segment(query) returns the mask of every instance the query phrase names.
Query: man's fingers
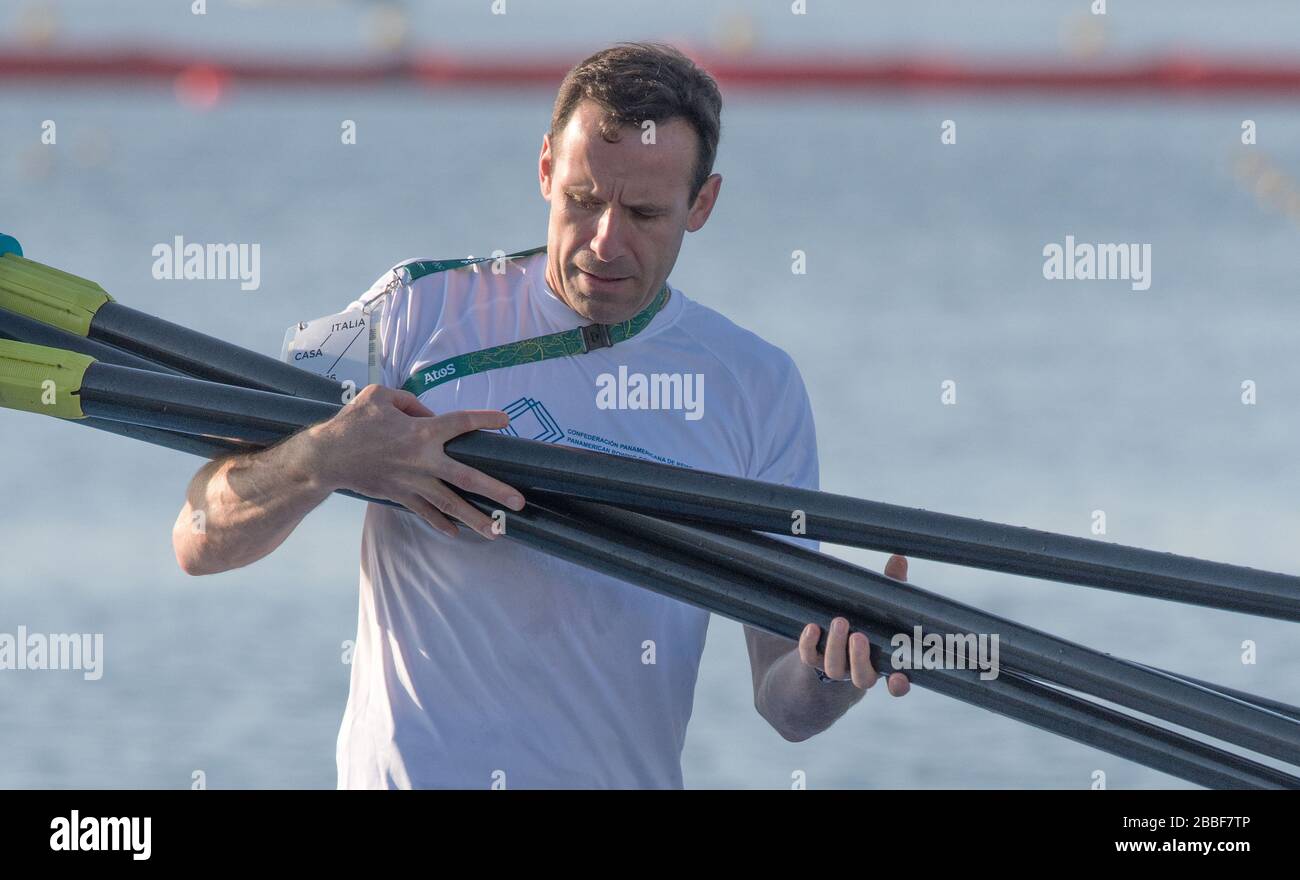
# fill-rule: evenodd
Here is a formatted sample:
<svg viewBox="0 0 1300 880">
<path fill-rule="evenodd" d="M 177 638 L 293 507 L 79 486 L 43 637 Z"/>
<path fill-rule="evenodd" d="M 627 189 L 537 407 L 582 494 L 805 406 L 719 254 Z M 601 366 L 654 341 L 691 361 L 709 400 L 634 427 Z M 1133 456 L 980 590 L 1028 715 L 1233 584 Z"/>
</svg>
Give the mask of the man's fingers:
<svg viewBox="0 0 1300 880">
<path fill-rule="evenodd" d="M 887 682 L 887 687 L 890 694 L 895 697 L 900 697 L 906 695 L 910 689 L 910 681 L 907 676 L 900 672 L 895 672 L 888 677 Z"/>
<path fill-rule="evenodd" d="M 436 414 L 421 403 L 417 396 L 409 392 L 398 390 L 392 401 L 394 407 L 412 417 L 430 417 Z"/>
<path fill-rule="evenodd" d="M 450 490 L 440 486 L 424 495 L 444 514 L 461 521 L 484 537 L 491 540 L 497 537 L 492 528 L 493 520 Z"/>
<path fill-rule="evenodd" d="M 832 620 L 827 636 L 823 671 L 828 677 L 839 680 L 844 680 L 849 678 L 847 647 L 849 626 L 847 620 L 841 617 L 837 617 Z"/>
<path fill-rule="evenodd" d="M 906 581 L 908 573 L 908 562 L 906 558 L 900 555 L 896 554 L 890 557 L 884 568 L 884 572 L 885 576 L 902 581 Z"/>
<path fill-rule="evenodd" d="M 868 690 L 875 684 L 879 676 L 870 660 L 870 644 L 866 635 L 856 631 L 849 638 L 849 649 L 852 680 L 855 686 L 862 690 Z"/>
<path fill-rule="evenodd" d="M 503 412 L 496 410 L 465 410 L 446 414 L 438 418 L 437 436 L 444 441 L 474 430 L 490 430 L 503 428 L 509 425 L 509 417 Z"/>
<path fill-rule="evenodd" d="M 802 662 L 810 667 L 821 668 L 822 656 L 816 648 L 821 635 L 821 630 L 818 625 L 810 623 L 804 629 L 801 634 L 798 645 L 799 656 Z"/>
<path fill-rule="evenodd" d="M 521 510 L 524 505 L 524 498 L 519 491 L 508 485 L 473 468 L 450 459 L 443 464 L 441 476 L 443 480 L 465 491 L 488 498 L 512 510 Z"/>
<path fill-rule="evenodd" d="M 403 499 L 395 499 L 410 511 L 420 516 L 434 528 L 452 537 L 458 537 L 458 531 L 455 525 L 445 516 L 427 499 L 417 494 Z"/>
</svg>

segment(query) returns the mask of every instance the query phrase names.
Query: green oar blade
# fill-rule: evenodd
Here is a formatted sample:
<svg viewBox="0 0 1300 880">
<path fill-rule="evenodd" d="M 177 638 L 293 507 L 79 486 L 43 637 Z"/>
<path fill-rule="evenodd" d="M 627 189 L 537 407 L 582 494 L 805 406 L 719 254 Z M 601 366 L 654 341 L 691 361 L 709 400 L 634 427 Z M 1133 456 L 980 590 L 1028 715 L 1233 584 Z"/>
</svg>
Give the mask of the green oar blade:
<svg viewBox="0 0 1300 880">
<path fill-rule="evenodd" d="M 0 308 L 82 337 L 92 338 L 149 360 L 173 372 L 181 372 L 204 380 L 268 391 L 276 391 L 339 405 L 350 398 L 345 388 L 337 382 L 271 358 L 232 346 L 225 342 L 119 304 L 95 282 L 25 258 L 16 252 L 0 253 Z"/>
<path fill-rule="evenodd" d="M 91 320 L 103 305 L 114 300 L 97 283 L 25 258 L 16 253 L 0 253 L 0 307 L 83 336 L 88 335 Z"/>
<path fill-rule="evenodd" d="M 0 340 L 0 406 L 64 418 L 79 419 L 84 417 L 78 393 L 86 370 L 95 362 L 93 358 L 73 352 L 8 340 Z"/>
</svg>

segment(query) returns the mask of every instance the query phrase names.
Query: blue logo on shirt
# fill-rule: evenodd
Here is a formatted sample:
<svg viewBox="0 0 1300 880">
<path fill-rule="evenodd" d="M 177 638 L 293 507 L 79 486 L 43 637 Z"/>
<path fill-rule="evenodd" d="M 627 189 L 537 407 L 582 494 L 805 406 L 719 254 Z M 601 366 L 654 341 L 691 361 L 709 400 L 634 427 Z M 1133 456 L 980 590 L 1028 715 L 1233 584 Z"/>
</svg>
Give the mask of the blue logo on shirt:
<svg viewBox="0 0 1300 880">
<path fill-rule="evenodd" d="M 502 409 L 510 417 L 510 424 L 499 432 L 507 435 L 546 442 L 557 442 L 565 438 L 565 434 L 545 407 L 538 401 L 527 397 L 517 400 Z"/>
</svg>

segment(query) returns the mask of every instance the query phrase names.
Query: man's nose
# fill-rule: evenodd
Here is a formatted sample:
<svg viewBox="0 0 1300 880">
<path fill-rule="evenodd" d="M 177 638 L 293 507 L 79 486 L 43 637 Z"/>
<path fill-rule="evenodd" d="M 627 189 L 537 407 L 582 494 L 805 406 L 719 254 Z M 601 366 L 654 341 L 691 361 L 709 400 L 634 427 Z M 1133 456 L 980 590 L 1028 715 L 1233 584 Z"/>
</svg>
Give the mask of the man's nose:
<svg viewBox="0 0 1300 880">
<path fill-rule="evenodd" d="M 625 255 L 627 249 L 624 239 L 628 221 L 621 216 L 617 206 L 610 203 L 602 213 L 597 222 L 595 233 L 589 246 L 594 255 L 603 263 L 610 264 L 615 262 Z"/>
</svg>

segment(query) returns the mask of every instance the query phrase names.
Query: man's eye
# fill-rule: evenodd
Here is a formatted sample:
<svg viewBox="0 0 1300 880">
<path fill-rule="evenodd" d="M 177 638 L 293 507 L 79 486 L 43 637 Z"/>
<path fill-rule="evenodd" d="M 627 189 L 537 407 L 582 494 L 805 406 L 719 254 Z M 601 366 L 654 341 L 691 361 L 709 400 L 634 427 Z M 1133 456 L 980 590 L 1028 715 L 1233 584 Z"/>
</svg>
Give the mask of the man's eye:
<svg viewBox="0 0 1300 880">
<path fill-rule="evenodd" d="M 651 219 L 659 215 L 655 214 L 657 213 L 638 210 L 634 212 L 635 216 L 641 219 Z"/>
<path fill-rule="evenodd" d="M 594 201 L 586 199 L 576 195 L 570 195 L 569 198 L 578 208 L 589 209 L 594 207 L 597 205 Z"/>
</svg>

